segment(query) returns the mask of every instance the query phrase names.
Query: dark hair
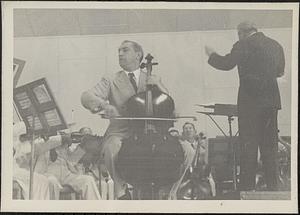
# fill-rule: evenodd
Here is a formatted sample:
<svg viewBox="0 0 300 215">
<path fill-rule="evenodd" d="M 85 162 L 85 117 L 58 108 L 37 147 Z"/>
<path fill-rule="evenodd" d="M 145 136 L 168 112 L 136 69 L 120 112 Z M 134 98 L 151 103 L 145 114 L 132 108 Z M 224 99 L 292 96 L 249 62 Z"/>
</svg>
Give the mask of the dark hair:
<svg viewBox="0 0 300 215">
<path fill-rule="evenodd" d="M 141 45 L 136 42 L 128 40 L 126 40 L 122 42 L 122 44 L 125 43 L 131 43 L 135 52 L 137 52 L 141 53 L 141 56 L 139 60 L 141 62 L 143 59 L 144 53 Z"/>
<path fill-rule="evenodd" d="M 177 132 L 179 135 L 179 131 L 175 129 L 173 129 L 169 131 L 169 133 L 173 132 Z"/>
<path fill-rule="evenodd" d="M 190 122 L 186 122 L 183 126 L 183 128 L 182 126 L 183 130 L 186 125 L 191 125 L 194 129 L 196 132 L 196 129 L 194 124 Z"/>
</svg>

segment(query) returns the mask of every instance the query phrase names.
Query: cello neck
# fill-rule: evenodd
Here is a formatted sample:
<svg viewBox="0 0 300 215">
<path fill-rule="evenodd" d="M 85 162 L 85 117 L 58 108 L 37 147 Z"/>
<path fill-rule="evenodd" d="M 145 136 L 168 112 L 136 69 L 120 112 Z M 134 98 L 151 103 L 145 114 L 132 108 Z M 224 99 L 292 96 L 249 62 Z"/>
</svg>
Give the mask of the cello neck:
<svg viewBox="0 0 300 215">
<path fill-rule="evenodd" d="M 198 135 L 200 136 L 197 138 L 197 145 L 196 149 L 195 158 L 193 165 L 194 169 L 195 168 L 199 165 L 198 164 L 200 157 L 200 150 L 202 142 L 202 141 L 206 139 L 206 138 L 202 132 Z"/>
<path fill-rule="evenodd" d="M 152 97 L 152 93 L 151 86 L 147 84 L 146 89 L 146 116 L 153 116 L 153 110 Z M 149 54 L 146 56 L 147 64 L 146 62 L 147 76 L 147 80 L 150 76 L 151 78 L 152 70 L 152 64 L 151 62 L 153 57 Z"/>
<path fill-rule="evenodd" d="M 153 111 L 152 94 L 152 86 L 147 84 L 146 91 L 146 99 L 145 97 L 146 104 L 146 108 L 145 112 L 147 117 L 149 117 L 153 116 Z M 151 76 L 152 72 L 152 67 L 153 63 L 151 62 L 153 58 L 149 53 L 145 58 L 147 62 L 146 63 L 145 65 L 147 70 L 147 79 Z M 150 132 L 150 131 L 155 132 L 155 128 L 151 122 L 151 121 L 146 120 L 145 123 L 145 132 L 146 134 Z"/>
</svg>

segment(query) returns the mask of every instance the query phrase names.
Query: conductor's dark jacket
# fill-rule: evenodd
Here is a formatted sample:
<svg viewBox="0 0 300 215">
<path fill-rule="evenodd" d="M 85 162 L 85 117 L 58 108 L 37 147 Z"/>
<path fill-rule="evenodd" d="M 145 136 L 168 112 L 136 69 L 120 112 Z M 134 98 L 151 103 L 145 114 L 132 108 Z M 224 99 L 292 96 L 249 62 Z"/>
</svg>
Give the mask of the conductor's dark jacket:
<svg viewBox="0 0 300 215">
<path fill-rule="evenodd" d="M 238 69 L 240 84 L 238 96 L 238 104 L 239 110 L 249 107 L 256 107 L 281 109 L 280 95 L 277 81 L 277 77 L 283 76 L 285 63 L 284 54 L 282 46 L 276 41 L 266 36 L 262 32 L 258 32 L 243 40 L 235 43 L 230 53 L 224 56 L 221 56 L 215 53 L 211 54 L 208 61 L 209 64 L 217 69 L 227 71 L 233 69 L 237 64 Z"/>
</svg>

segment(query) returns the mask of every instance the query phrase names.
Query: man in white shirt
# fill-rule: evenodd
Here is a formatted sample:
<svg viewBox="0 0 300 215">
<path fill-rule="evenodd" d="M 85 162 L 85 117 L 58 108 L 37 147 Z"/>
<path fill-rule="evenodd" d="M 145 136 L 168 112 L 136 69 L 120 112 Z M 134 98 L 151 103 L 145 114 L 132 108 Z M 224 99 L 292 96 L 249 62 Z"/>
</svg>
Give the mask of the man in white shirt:
<svg viewBox="0 0 300 215">
<path fill-rule="evenodd" d="M 178 193 L 182 187 L 184 177 L 189 169 L 193 166 L 193 162 L 195 161 L 196 151 L 199 143 L 199 147 L 200 147 L 198 164 L 207 164 L 206 153 L 206 147 L 203 141 L 201 141 L 197 135 L 197 132 L 194 124 L 189 122 L 186 122 L 183 126 L 183 130 L 182 134 L 181 141 L 180 140 L 184 153 L 184 162 L 182 166 L 181 172 L 182 172 L 181 178 L 175 183 L 171 189 L 169 199 L 177 199 Z M 215 184 L 212 178 L 211 173 L 208 178 L 209 184 L 210 184 L 210 188 L 209 193 L 210 191 L 214 197 L 215 193 Z"/>
<path fill-rule="evenodd" d="M 49 152 L 50 150 L 62 145 L 67 145 L 71 143 L 71 138 L 65 135 L 58 135 L 51 137 L 46 141 L 41 138 L 36 138 L 34 141 L 34 163 L 33 161 L 34 169 L 33 190 L 32 197 L 33 199 L 42 200 L 50 199 L 55 200 L 59 200 L 59 192 L 62 187 L 56 178 L 52 174 L 47 174 L 47 170 L 49 158 Z M 24 122 L 19 122 L 14 125 L 14 147 L 15 151 L 14 158 L 14 164 L 13 179 L 17 181 L 22 188 L 24 198 L 29 199 L 30 167 L 30 162 L 31 146 L 30 142 L 27 138 L 23 138 L 20 136 L 26 134 L 26 127 Z"/>
<path fill-rule="evenodd" d="M 73 152 L 68 148 L 70 147 L 63 145 L 55 149 L 57 156 L 57 158 L 50 162 L 48 168 L 47 173 L 55 176 L 59 181 L 63 185 L 70 185 L 76 192 L 81 193 L 84 200 L 101 200 L 101 196 L 100 196 L 97 185 L 93 177 L 88 175 L 84 175 L 82 171 L 79 169 L 77 167 L 78 162 L 85 152 L 84 150 L 79 147 Z"/>
</svg>

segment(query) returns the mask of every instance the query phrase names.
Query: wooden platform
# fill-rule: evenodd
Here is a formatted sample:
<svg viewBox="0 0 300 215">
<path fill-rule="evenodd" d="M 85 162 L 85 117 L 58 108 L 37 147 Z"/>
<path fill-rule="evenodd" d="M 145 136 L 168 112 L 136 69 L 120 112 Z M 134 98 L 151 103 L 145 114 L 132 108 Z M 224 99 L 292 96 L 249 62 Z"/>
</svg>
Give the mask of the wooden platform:
<svg viewBox="0 0 300 215">
<path fill-rule="evenodd" d="M 291 192 L 285 191 L 254 191 L 248 192 L 244 191 L 240 193 L 240 199 L 243 200 L 291 200 Z"/>
</svg>

